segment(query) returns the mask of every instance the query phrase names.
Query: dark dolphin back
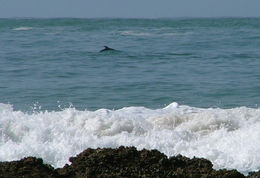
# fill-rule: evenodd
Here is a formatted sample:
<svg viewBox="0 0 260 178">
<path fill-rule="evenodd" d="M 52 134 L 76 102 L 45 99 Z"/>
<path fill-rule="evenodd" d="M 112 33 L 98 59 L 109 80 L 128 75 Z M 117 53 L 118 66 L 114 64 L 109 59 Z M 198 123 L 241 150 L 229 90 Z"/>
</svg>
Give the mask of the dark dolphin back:
<svg viewBox="0 0 260 178">
<path fill-rule="evenodd" d="M 116 51 L 114 49 L 107 47 L 109 46 L 103 46 L 106 47 L 99 52 L 110 51 Z"/>
</svg>

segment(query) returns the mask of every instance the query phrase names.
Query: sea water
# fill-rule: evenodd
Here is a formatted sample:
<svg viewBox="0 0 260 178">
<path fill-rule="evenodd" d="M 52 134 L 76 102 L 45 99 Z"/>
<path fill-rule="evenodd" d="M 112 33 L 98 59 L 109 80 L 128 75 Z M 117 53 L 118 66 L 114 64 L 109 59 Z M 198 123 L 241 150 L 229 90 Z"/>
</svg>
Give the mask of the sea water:
<svg viewBox="0 0 260 178">
<path fill-rule="evenodd" d="M 86 148 L 132 146 L 142 149 L 157 149 L 169 156 L 180 154 L 190 157 L 202 157 L 210 160 L 216 169 L 237 169 L 245 174 L 260 169 L 260 110 L 258 106 L 260 102 L 260 18 L 206 18 L 184 19 L 82 19 L 62 18 L 60 19 L 0 19 L 0 161 L 16 160 L 28 156 L 42 157 L 44 162 L 56 167 L 60 167 L 69 162 L 68 157 L 77 155 Z M 117 49 L 113 51 L 99 52 L 105 45 Z"/>
</svg>

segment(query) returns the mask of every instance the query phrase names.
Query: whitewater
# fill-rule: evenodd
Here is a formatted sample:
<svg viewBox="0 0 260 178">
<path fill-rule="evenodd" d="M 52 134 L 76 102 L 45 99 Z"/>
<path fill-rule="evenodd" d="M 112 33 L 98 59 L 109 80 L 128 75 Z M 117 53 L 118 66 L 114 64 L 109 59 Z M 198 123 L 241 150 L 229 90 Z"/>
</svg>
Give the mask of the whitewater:
<svg viewBox="0 0 260 178">
<path fill-rule="evenodd" d="M 12 105 L 8 104 L 0 104 L 0 161 L 6 161 L 17 160 L 27 156 L 34 156 L 43 158 L 44 162 L 50 164 L 56 168 L 69 164 L 68 158 L 78 154 L 87 148 L 103 148 L 107 147 L 116 148 L 120 146 L 134 146 L 140 150 L 144 148 L 149 149 L 156 149 L 170 157 L 176 155 L 181 154 L 188 157 L 202 157 L 210 160 L 213 164 L 215 169 L 236 169 L 244 173 L 258 170 L 260 163 L 259 149 L 260 141 L 260 109 L 256 108 L 239 107 L 231 109 L 211 108 L 206 109 L 187 106 L 178 104 L 174 102 L 164 108 L 156 109 L 151 109 L 143 107 L 126 107 L 118 110 L 100 109 L 93 111 L 86 110 L 82 111 L 76 109 L 72 107 L 57 111 L 37 111 L 30 113 L 19 111 L 14 111 Z"/>
</svg>

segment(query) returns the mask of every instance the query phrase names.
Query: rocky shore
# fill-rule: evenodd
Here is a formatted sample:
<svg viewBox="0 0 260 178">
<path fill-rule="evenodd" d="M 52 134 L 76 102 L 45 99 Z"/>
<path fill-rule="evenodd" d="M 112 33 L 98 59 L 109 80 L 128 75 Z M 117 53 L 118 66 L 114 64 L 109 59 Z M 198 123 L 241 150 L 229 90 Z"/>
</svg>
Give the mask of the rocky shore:
<svg viewBox="0 0 260 178">
<path fill-rule="evenodd" d="M 241 178 L 245 177 L 244 175 L 235 170 L 214 170 L 211 162 L 205 159 L 199 158 L 190 159 L 180 155 L 173 157 L 167 158 L 167 156 L 156 150 L 150 150 L 152 151 L 145 150 L 137 151 L 135 147 L 120 147 L 116 149 L 109 148 L 99 149 L 87 149 L 75 157 L 68 158 L 72 165 L 66 165 L 62 168 L 55 169 L 51 166 L 43 163 L 42 158 L 28 157 L 18 161 L 6 162 L 0 162 L 0 177 L 53 177 L 57 178 L 70 177 L 177 177 L 181 178 L 192 177 L 198 177 L 213 178 L 217 177 L 226 178 Z M 254 178 L 260 177 L 260 172 L 249 173 L 247 177 Z"/>
</svg>

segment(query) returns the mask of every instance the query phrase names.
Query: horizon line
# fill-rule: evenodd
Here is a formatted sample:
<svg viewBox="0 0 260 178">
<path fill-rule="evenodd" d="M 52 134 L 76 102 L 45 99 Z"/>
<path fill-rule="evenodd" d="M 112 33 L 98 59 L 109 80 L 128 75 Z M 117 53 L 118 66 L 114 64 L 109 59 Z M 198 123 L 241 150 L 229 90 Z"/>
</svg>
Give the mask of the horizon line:
<svg viewBox="0 0 260 178">
<path fill-rule="evenodd" d="M 260 18 L 260 16 L 189 16 L 171 17 L 115 17 L 77 17 L 63 16 L 43 17 L 45 16 L 39 17 L 33 17 L 27 16 L 21 17 L 17 17 L 13 16 L 15 17 L 0 17 L 0 19 L 145 19 L 149 20 L 164 19 L 208 19 L 233 18 L 238 18 L 236 19 L 243 18 Z"/>
</svg>

